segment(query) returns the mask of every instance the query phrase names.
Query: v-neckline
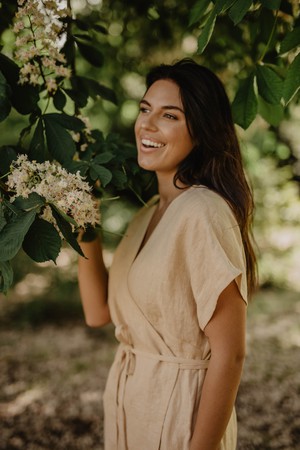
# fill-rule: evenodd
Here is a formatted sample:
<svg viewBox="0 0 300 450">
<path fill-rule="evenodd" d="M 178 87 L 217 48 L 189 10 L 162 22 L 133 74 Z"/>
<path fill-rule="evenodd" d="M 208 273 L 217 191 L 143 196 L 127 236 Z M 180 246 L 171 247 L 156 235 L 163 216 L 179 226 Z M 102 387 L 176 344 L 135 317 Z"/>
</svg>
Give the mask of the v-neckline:
<svg viewBox="0 0 300 450">
<path fill-rule="evenodd" d="M 142 229 L 141 227 L 141 232 L 139 236 L 138 245 L 134 255 L 133 262 L 134 263 L 141 253 L 151 238 L 159 223 L 156 226 L 147 240 L 143 246 L 143 244 L 149 225 L 156 210 L 158 203 L 153 203 L 155 204 L 149 206 L 148 205 L 149 209 L 147 212 L 145 223 L 144 222 Z"/>
<path fill-rule="evenodd" d="M 164 221 L 165 217 L 170 209 L 170 207 L 176 203 L 176 200 L 180 198 L 193 187 L 190 186 L 173 199 L 169 204 L 164 212 L 162 216 L 149 236 L 146 242 L 143 244 L 151 221 L 155 213 L 159 200 L 159 195 L 155 196 L 155 198 L 151 200 L 156 202 L 149 205 L 149 215 L 146 219 L 143 227 L 142 228 L 138 245 L 137 250 L 135 254 L 132 262 L 134 263 L 141 254 L 144 253 L 144 249 L 148 247 L 150 242 L 153 240 L 153 235 L 157 234 L 157 229 L 160 228 L 162 222 Z M 150 208 L 154 208 L 153 209 L 150 215 Z"/>
</svg>

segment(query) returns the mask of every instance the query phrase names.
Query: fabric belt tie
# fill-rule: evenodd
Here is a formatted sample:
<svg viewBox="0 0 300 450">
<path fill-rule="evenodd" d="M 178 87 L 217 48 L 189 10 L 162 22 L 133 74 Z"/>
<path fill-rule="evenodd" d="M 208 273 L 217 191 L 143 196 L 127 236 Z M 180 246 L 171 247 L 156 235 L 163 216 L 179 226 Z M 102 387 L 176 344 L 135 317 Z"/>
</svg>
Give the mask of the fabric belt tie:
<svg viewBox="0 0 300 450">
<path fill-rule="evenodd" d="M 170 355 L 155 354 L 142 351 L 136 349 L 130 345 L 121 343 L 119 350 L 119 359 L 120 363 L 119 372 L 119 377 L 117 391 L 117 410 L 118 432 L 117 443 L 118 441 L 117 450 L 128 450 L 126 436 L 126 420 L 124 408 L 124 400 L 127 377 L 134 374 L 136 357 L 142 356 L 140 357 L 151 359 L 155 361 L 170 364 L 174 364 L 178 369 L 193 370 L 204 370 L 208 368 L 209 364 L 209 360 L 188 359 Z"/>
</svg>

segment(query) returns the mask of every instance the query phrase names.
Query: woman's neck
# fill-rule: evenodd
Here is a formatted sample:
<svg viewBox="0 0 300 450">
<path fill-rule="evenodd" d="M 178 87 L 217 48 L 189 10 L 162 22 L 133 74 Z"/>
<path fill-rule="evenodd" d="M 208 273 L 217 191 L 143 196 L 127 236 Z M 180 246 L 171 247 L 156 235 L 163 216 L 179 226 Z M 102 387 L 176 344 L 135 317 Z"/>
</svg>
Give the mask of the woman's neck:
<svg viewBox="0 0 300 450">
<path fill-rule="evenodd" d="M 166 209 L 171 202 L 184 191 L 184 189 L 188 187 L 179 181 L 176 183 L 178 187 L 175 186 L 173 182 L 173 176 L 171 177 L 162 176 L 157 174 L 158 184 L 158 190 L 160 198 L 159 202 L 158 209 Z"/>
</svg>

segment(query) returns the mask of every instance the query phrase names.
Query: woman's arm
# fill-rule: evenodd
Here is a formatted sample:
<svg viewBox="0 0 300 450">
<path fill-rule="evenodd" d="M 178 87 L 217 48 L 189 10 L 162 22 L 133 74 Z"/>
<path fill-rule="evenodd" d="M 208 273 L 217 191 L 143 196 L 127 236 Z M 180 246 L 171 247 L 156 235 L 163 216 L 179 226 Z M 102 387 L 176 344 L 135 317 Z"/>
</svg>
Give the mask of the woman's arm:
<svg viewBox="0 0 300 450">
<path fill-rule="evenodd" d="M 78 274 L 79 286 L 83 308 L 87 325 L 94 327 L 100 327 L 110 322 L 110 315 L 107 302 L 108 280 L 108 274 L 103 261 L 101 240 L 98 238 L 90 242 L 80 242 L 80 245 L 86 258 L 80 256 L 78 262 Z"/>
<path fill-rule="evenodd" d="M 232 413 L 241 376 L 245 354 L 246 306 L 234 281 L 220 295 L 216 309 L 212 318 L 205 328 L 205 333 L 211 344 L 211 358 L 203 386 L 195 428 L 191 441 L 190 450 L 218 450 L 221 441 Z"/>
</svg>

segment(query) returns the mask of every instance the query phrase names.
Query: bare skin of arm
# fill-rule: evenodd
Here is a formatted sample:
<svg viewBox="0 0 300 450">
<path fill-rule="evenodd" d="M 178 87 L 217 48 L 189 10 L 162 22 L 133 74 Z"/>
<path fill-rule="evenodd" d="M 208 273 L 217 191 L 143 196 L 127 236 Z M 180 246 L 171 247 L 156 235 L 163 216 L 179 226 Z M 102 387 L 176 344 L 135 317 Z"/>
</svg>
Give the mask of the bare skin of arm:
<svg viewBox="0 0 300 450">
<path fill-rule="evenodd" d="M 240 381 L 245 355 L 246 305 L 242 299 L 235 282 L 232 282 L 221 294 L 214 314 L 204 331 L 210 342 L 211 348 L 211 358 L 204 383 L 195 427 L 190 446 L 190 450 L 219 450 L 221 441 L 232 413 Z"/>
<path fill-rule="evenodd" d="M 89 327 L 100 327 L 110 322 L 110 315 L 107 302 L 108 280 L 108 274 L 103 260 L 101 240 L 98 238 L 91 242 L 80 242 L 80 245 L 86 258 L 80 256 L 78 262 L 78 278 L 81 297 L 86 322 Z"/>
</svg>

